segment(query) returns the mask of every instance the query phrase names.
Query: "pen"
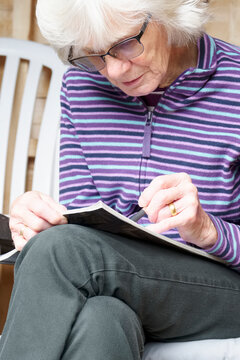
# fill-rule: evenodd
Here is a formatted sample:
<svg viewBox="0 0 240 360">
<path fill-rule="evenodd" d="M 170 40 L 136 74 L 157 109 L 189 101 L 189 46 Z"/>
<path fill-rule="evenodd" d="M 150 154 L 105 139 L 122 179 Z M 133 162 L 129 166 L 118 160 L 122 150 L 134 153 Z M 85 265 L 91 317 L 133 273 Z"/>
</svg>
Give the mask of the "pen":
<svg viewBox="0 0 240 360">
<path fill-rule="evenodd" d="M 134 221 L 135 222 L 136 222 L 145 215 L 147 214 L 145 213 L 144 209 L 141 209 L 141 210 L 131 216 L 130 219 Z"/>
</svg>

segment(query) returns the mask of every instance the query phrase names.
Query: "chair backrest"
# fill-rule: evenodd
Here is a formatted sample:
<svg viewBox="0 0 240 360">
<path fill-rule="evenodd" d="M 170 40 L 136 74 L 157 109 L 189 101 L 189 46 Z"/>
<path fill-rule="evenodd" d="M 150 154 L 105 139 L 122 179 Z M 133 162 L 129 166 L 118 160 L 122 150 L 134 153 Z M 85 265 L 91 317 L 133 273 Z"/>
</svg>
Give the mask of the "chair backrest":
<svg viewBox="0 0 240 360">
<path fill-rule="evenodd" d="M 56 155 L 57 138 L 60 112 L 60 107 L 59 103 L 61 82 L 63 73 L 66 69 L 66 66 L 62 64 L 53 49 L 48 46 L 30 41 L 19 40 L 8 38 L 0 38 L 0 56 L 5 56 L 4 69 L 0 94 L 0 132 L 1 136 L 0 145 L 0 212 L 3 212 L 3 205 L 5 182 L 11 181 L 9 202 L 11 203 L 14 199 L 25 191 L 28 160 L 28 153 L 34 108 L 38 86 L 43 66 L 51 69 L 51 77 L 40 129 L 33 172 L 32 189 L 38 190 L 51 195 L 56 199 L 58 198 L 58 174 L 57 170 L 58 166 Z M 15 141 L 12 166 L 11 180 L 5 178 L 9 135 L 13 110 L 14 99 L 19 66 L 21 58 L 29 62 L 26 80 L 22 96 Z"/>
</svg>

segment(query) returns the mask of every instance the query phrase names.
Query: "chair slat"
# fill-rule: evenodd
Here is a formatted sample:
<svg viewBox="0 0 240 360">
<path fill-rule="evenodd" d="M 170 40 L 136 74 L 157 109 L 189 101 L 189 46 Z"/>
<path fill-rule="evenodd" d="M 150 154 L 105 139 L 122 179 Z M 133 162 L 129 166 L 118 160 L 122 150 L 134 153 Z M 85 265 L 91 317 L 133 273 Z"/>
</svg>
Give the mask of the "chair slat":
<svg viewBox="0 0 240 360">
<path fill-rule="evenodd" d="M 28 155 L 28 151 L 31 131 L 33 114 L 38 86 L 41 72 L 42 68 L 42 64 L 30 61 L 29 68 L 21 105 L 20 114 L 18 124 L 16 141 L 15 145 L 12 172 L 12 176 L 10 196 L 10 204 L 18 196 L 25 191 L 25 187 L 27 171 Z"/>
<path fill-rule="evenodd" d="M 5 175 L 6 165 L 8 144 L 9 134 L 11 121 L 12 109 L 14 98 L 16 83 L 20 61 L 19 57 L 13 56 L 7 56 L 5 63 L 3 76 L 0 95 L 0 128 L 1 140 L 0 163 L 0 211 L 3 207 L 4 192 L 5 180 Z M 1 47 L 0 50 L 0 55 L 2 55 L 1 52 Z"/>
<path fill-rule="evenodd" d="M 57 71 L 53 71 L 48 93 L 47 101 L 46 102 L 42 121 L 38 143 L 33 180 L 33 189 L 37 189 L 41 188 L 43 192 L 50 194 L 57 200 L 58 198 L 58 145 L 59 121 L 51 121 L 51 119 L 60 119 L 60 94 L 59 90 L 61 86 L 61 74 Z M 51 177 L 47 176 L 43 176 L 42 170 L 44 169 L 44 173 L 52 173 Z M 52 107 L 53 102 L 56 106 Z M 41 154 L 41 156 L 37 155 Z"/>
</svg>

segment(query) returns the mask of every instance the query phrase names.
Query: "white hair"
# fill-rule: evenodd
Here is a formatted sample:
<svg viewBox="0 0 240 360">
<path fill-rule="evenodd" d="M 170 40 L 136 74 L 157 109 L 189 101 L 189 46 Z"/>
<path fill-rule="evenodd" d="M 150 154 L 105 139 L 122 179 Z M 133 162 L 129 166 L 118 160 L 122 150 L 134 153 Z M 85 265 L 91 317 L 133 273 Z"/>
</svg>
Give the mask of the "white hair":
<svg viewBox="0 0 240 360">
<path fill-rule="evenodd" d="M 150 13 L 152 16 L 151 20 L 164 26 L 167 32 L 169 43 L 181 46 L 187 44 L 191 41 L 196 41 L 203 32 L 204 26 L 207 21 L 209 16 L 208 5 L 208 0 L 38 0 L 37 4 L 36 13 L 40 29 L 43 35 L 56 50 L 63 62 L 67 62 L 67 56 L 70 46 L 75 46 L 78 50 L 78 54 L 81 54 L 81 49 L 90 44 L 92 49 L 97 52 L 127 35 L 129 30 L 134 26 L 142 23 Z"/>
</svg>

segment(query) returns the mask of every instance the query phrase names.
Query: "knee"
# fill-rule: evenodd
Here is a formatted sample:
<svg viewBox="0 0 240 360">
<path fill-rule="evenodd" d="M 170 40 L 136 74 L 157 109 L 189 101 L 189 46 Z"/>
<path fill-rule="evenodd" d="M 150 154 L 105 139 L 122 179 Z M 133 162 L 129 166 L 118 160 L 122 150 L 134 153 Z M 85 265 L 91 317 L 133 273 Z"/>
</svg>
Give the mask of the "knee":
<svg viewBox="0 0 240 360">
<path fill-rule="evenodd" d="M 26 253 L 31 251 L 32 254 L 36 253 L 38 257 L 45 256 L 50 253 L 57 250 L 66 250 L 65 248 L 70 245 L 70 242 L 75 238 L 71 236 L 71 225 L 60 225 L 58 226 L 54 226 L 48 229 L 41 232 L 32 238 L 27 244 L 24 249 Z"/>
<path fill-rule="evenodd" d="M 142 325 L 139 318 L 135 312 L 125 303 L 120 299 L 109 296 L 95 296 L 87 300 L 81 314 L 82 320 L 85 319 L 85 321 L 88 325 L 89 329 L 99 329 L 107 334 L 116 333 L 125 333 L 129 339 L 135 336 L 141 343 L 144 336 L 143 333 Z"/>
<path fill-rule="evenodd" d="M 18 269 L 23 260 L 33 266 L 39 264 L 50 264 L 56 263 L 60 264 L 73 263 L 74 261 L 82 263 L 87 262 L 87 258 L 90 256 L 94 256 L 93 253 L 100 253 L 95 251 L 96 245 L 94 248 L 94 238 L 89 245 L 89 238 L 88 229 L 77 225 L 58 225 L 60 226 L 55 226 L 43 231 L 31 239 L 25 246 L 21 252 L 16 265 Z"/>
<path fill-rule="evenodd" d="M 68 340 L 69 344 L 75 343 L 81 345 L 82 358 L 86 358 L 85 354 L 87 354 L 87 358 L 112 359 L 130 359 L 139 360 L 144 347 L 144 334 L 139 320 L 137 316 L 129 306 L 120 300 L 116 298 L 108 296 L 96 296 L 88 299 L 85 304 L 75 322 Z"/>
<path fill-rule="evenodd" d="M 89 322 L 104 323 L 104 322 L 108 323 L 108 322 L 113 320 L 118 322 L 123 323 L 128 319 L 137 316 L 130 307 L 122 301 L 120 299 L 109 296 L 94 296 L 96 297 L 89 298 L 86 303 L 83 310 L 83 314 Z"/>
</svg>

